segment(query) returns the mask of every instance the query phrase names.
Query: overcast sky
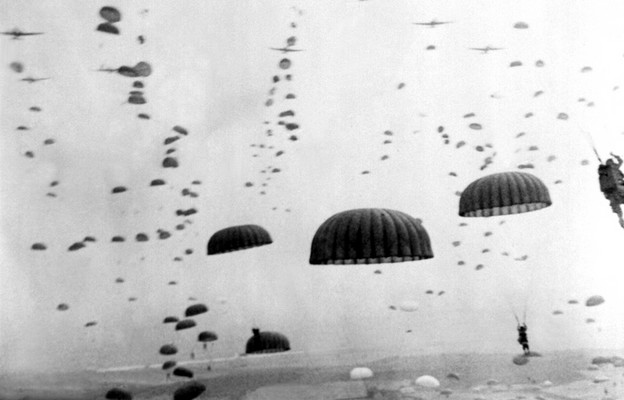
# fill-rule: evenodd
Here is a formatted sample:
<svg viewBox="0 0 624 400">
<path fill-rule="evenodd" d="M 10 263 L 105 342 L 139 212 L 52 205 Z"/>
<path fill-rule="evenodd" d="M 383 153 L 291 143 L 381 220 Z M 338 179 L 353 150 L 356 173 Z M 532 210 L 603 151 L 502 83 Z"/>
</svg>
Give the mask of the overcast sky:
<svg viewBox="0 0 624 400">
<path fill-rule="evenodd" d="M 63 1 L 4 1 L 0 1 L 0 29 L 46 32 L 19 40 L 1 36 L 0 103 L 1 210 L 0 263 L 0 368 L 5 371 L 92 368 L 160 362 L 159 345 L 175 340 L 186 358 L 199 330 L 176 334 L 161 322 L 166 315 L 182 315 L 191 295 L 211 308 L 196 320 L 200 328 L 218 332 L 213 354 L 224 357 L 243 351 L 253 325 L 287 334 L 295 351 L 388 347 L 437 351 L 518 351 L 513 312 L 526 310 L 532 347 L 539 351 L 593 347 L 621 348 L 624 344 L 621 252 L 624 234 L 598 187 L 592 140 L 603 159 L 611 151 L 624 153 L 623 66 L 623 4 L 618 1 L 433 1 L 415 0 L 237 1 Z M 366 206 L 399 210 L 421 219 L 431 238 L 435 258 L 426 261 L 368 266 L 309 266 L 310 241 L 319 225 L 336 212 Z M 458 217 L 458 192 L 473 180 L 490 173 L 514 170 L 526 163 L 549 188 L 553 206 L 540 211 L 502 218 L 466 219 Z M 217 229 L 248 223 L 263 225 L 275 240 L 270 246 L 207 257 L 206 242 Z M 146 105 L 127 104 L 134 79 L 94 70 L 138 63 L 148 61 L 154 72 L 144 80 Z M 98 10 L 108 4 L 122 12 L 119 36 L 97 32 Z M 283 55 L 268 48 L 284 46 L 291 35 L 304 52 L 289 54 L 292 65 L 286 72 L 277 66 Z M 300 128 L 290 132 L 277 123 L 279 113 L 292 109 Z M 571 299 L 584 300 L 601 293 L 607 301 L 595 309 L 566 303 Z M 187 128 L 189 135 L 166 147 L 162 143 L 176 124 Z M 180 168 L 164 170 L 160 165 L 167 148 L 175 148 Z M 417 313 L 394 312 L 387 307 L 410 299 L 421 304 Z M 198 208 L 184 231 L 174 230 L 185 218 L 175 216 L 175 209 Z M 67 252 L 67 247 L 89 235 L 98 239 L 79 251 Z M 434 19 L 453 23 L 432 28 L 411 24 Z M 52 78 L 32 85 L 19 80 L 27 76 Z M 505 48 L 485 54 L 467 48 L 489 46 Z M 158 241 L 156 229 L 172 231 L 172 238 Z M 20 75 L 8 67 L 15 60 L 25 65 Z M 151 240 L 137 244 L 134 235 L 146 232 Z M 155 177 L 167 180 L 167 186 L 149 187 Z M 484 158 L 494 154 L 492 165 L 480 171 Z M 116 234 L 128 238 L 124 244 L 109 243 Z M 197 192 L 198 198 L 180 195 L 185 187 Z M 35 242 L 45 243 L 47 251 L 31 251 Z M 127 186 L 127 193 L 110 194 L 115 186 Z M 450 143 L 445 145 L 438 127 L 442 125 Z M 58 303 L 68 303 L 69 311 L 56 311 Z M 424 294 L 426 290 L 446 291 L 442 296 Z M 516 22 L 525 22 L 529 29 L 514 29 Z M 150 114 L 151 120 L 137 119 L 138 113 Z M 95 327 L 83 328 L 87 321 L 98 321 Z M 481 124 L 482 130 L 469 129 L 471 123 Z"/>
</svg>

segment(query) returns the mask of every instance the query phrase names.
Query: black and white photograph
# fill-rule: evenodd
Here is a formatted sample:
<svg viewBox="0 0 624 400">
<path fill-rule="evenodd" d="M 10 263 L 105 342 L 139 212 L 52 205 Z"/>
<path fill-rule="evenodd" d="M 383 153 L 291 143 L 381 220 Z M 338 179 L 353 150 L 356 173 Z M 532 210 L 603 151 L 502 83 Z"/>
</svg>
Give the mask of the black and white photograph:
<svg viewBox="0 0 624 400">
<path fill-rule="evenodd" d="M 624 400 L 624 1 L 613 0 L 0 0 L 0 400 Z"/>
</svg>

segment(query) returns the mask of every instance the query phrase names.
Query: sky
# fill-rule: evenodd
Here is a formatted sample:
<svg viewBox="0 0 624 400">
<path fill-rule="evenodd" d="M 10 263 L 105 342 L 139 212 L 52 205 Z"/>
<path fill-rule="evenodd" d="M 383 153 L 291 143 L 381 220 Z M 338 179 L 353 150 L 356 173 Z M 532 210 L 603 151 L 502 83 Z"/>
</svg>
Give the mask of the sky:
<svg viewBox="0 0 624 400">
<path fill-rule="evenodd" d="M 174 341 L 181 349 L 181 358 L 201 348 L 194 340 L 200 328 L 218 332 L 212 356 L 241 353 L 254 325 L 288 335 L 293 350 L 307 352 L 388 347 L 423 352 L 517 352 L 514 314 L 526 314 L 532 348 L 542 352 L 578 348 L 623 348 L 621 248 L 624 233 L 598 187 L 594 146 L 603 159 L 624 149 L 623 81 L 622 4 L 617 1 L 378 1 L 201 1 L 65 2 L 0 0 L 0 29 L 46 32 L 19 40 L 0 36 L 0 155 L 3 166 L 0 177 L 0 370 L 7 372 L 87 369 L 160 362 L 159 346 Z M 395 209 L 421 219 L 432 241 L 433 260 L 380 265 L 310 266 L 310 244 L 318 226 L 338 211 L 370 207 Z M 528 164 L 549 189 L 553 206 L 536 212 L 496 218 L 466 219 L 458 216 L 459 193 L 476 178 Z M 240 224 L 259 224 L 272 234 L 272 245 L 222 255 L 206 256 L 206 244 L 214 231 Z M 147 104 L 137 106 L 126 101 L 134 79 L 96 70 L 134 64 L 147 61 L 154 71 L 142 80 Z M 161 321 L 166 315 L 182 315 L 191 295 L 211 309 L 197 318 L 198 330 L 175 332 Z M 96 31 L 101 6 L 115 6 L 122 14 L 118 36 Z M 299 129 L 288 131 L 278 123 L 280 112 L 292 110 Z M 199 210 L 181 232 L 174 228 L 185 220 L 174 211 L 193 207 Z M 161 168 L 166 148 L 175 148 L 179 168 Z M 162 145 L 177 124 L 190 132 L 172 145 Z M 292 35 L 300 52 L 283 55 L 269 47 L 283 47 Z M 388 309 L 407 300 L 419 302 L 419 310 L 409 313 Z M 606 298 L 603 305 L 587 309 L 582 302 L 596 293 Z M 98 240 L 75 252 L 66 249 L 88 235 Z M 411 24 L 434 20 L 453 22 L 433 28 Z M 484 54 L 468 48 L 489 46 L 504 48 Z M 52 78 L 32 84 L 19 80 L 28 76 Z M 157 240 L 158 228 L 173 233 L 168 240 Z M 288 70 L 279 69 L 280 60 L 287 57 L 293 63 Z M 18 60 L 25 70 L 17 74 L 8 65 Z M 147 243 L 133 240 L 140 231 L 150 235 Z M 166 186 L 149 187 L 150 180 L 165 179 Z M 45 243 L 46 251 L 31 251 L 32 243 Z M 123 244 L 109 242 L 115 234 L 127 237 Z M 129 188 L 125 193 L 111 194 L 117 185 Z M 485 170 L 479 169 L 487 155 L 493 159 Z M 516 22 L 526 22 L 528 29 L 514 29 Z M 68 311 L 56 311 L 59 303 L 69 304 Z M 199 196 L 181 196 L 185 187 Z M 136 118 L 138 113 L 150 114 L 150 120 Z"/>
</svg>

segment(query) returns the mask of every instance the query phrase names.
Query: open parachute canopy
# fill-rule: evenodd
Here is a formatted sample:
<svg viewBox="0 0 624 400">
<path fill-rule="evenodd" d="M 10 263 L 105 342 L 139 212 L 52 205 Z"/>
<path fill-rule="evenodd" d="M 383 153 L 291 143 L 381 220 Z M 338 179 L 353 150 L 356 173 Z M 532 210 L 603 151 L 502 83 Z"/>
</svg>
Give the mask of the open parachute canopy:
<svg viewBox="0 0 624 400">
<path fill-rule="evenodd" d="M 172 344 L 166 344 L 160 347 L 159 353 L 162 355 L 173 355 L 177 353 L 177 347 Z"/>
<path fill-rule="evenodd" d="M 218 337 L 216 333 L 209 331 L 202 331 L 198 336 L 198 341 L 206 343 L 207 342 L 212 342 L 218 340 Z"/>
<path fill-rule="evenodd" d="M 194 320 L 190 319 L 185 319 L 180 321 L 176 324 L 175 331 L 182 330 L 192 328 L 196 326 L 196 324 Z"/>
<path fill-rule="evenodd" d="M 283 334 L 276 332 L 262 332 L 257 328 L 252 328 L 253 336 L 247 341 L 245 354 L 271 353 L 278 352 L 290 351 L 290 344 L 288 338 Z"/>
<path fill-rule="evenodd" d="M 269 233 L 263 228 L 257 225 L 241 225 L 230 227 L 220 230 L 213 234 L 209 240 L 207 248 L 207 254 L 210 255 L 225 253 L 271 244 L 272 240 Z"/>
<path fill-rule="evenodd" d="M 192 371 L 184 367 L 178 367 L 173 370 L 173 375 L 182 377 L 193 378 L 194 375 Z"/>
<path fill-rule="evenodd" d="M 171 323 L 176 323 L 180 320 L 176 317 L 174 316 L 168 316 L 164 318 L 163 322 L 164 324 Z"/>
<path fill-rule="evenodd" d="M 99 12 L 100 16 L 108 22 L 113 23 L 119 22 L 121 19 L 121 14 L 116 8 L 109 6 L 105 6 L 101 8 Z"/>
<path fill-rule="evenodd" d="M 172 368 L 176 366 L 177 365 L 176 361 L 172 360 L 168 360 L 162 364 L 162 368 L 163 370 L 167 370 Z"/>
<path fill-rule="evenodd" d="M 199 303 L 190 306 L 186 308 L 185 315 L 186 317 L 190 317 L 204 313 L 208 312 L 208 307 L 203 304 Z"/>
<path fill-rule="evenodd" d="M 114 34 L 118 35 L 119 33 L 119 29 L 111 23 L 105 22 L 106 23 L 102 23 L 97 26 L 96 30 L 105 33 Z"/>
<path fill-rule="evenodd" d="M 176 400 L 190 400 L 194 399 L 198 397 L 206 390 L 206 386 L 198 382 L 191 382 L 179 388 L 174 392 L 173 399 Z"/>
<path fill-rule="evenodd" d="M 463 217 L 488 217 L 523 213 L 538 210 L 552 205 L 548 189 L 540 179 L 533 175 L 523 172 L 505 172 L 485 176 L 470 183 L 462 193 L 460 198 L 459 215 Z"/>
<path fill-rule="evenodd" d="M 334 215 L 325 221 L 318 229 L 312 241 L 309 264 L 366 264 L 393 263 L 428 259 L 433 258 L 433 254 L 429 236 L 420 221 L 403 212 L 386 209 L 369 208 L 348 210 Z"/>
</svg>

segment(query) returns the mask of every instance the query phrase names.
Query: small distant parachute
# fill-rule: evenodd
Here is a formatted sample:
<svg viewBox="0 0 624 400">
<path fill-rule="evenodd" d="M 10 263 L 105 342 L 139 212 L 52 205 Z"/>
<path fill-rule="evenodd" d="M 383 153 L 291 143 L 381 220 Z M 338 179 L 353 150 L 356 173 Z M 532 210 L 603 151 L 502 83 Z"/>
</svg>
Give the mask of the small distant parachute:
<svg viewBox="0 0 624 400">
<path fill-rule="evenodd" d="M 47 248 L 45 244 L 41 243 L 34 243 L 31 247 L 32 250 L 46 250 Z"/>
<path fill-rule="evenodd" d="M 562 315 L 563 313 L 563 311 L 559 310 L 555 310 L 554 312 L 553 310 L 553 315 Z"/>
<path fill-rule="evenodd" d="M 482 125 L 478 123 L 471 123 L 470 125 L 469 123 L 469 128 L 475 130 L 480 130 L 482 129 Z"/>
<path fill-rule="evenodd" d="M 106 393 L 105 398 L 111 400 L 132 400 L 132 396 L 129 392 L 122 389 L 117 388 L 113 388 Z"/>
<path fill-rule="evenodd" d="M 242 225 L 225 228 L 218 231 L 212 235 L 208 242 L 207 249 L 207 254 L 210 255 L 226 253 L 241 250 L 267 245 L 273 243 L 270 234 L 262 227 L 258 225 Z"/>
<path fill-rule="evenodd" d="M 124 279 L 120 277 L 116 278 L 115 282 L 118 283 L 123 283 L 124 281 Z"/>
<path fill-rule="evenodd" d="M 95 321 L 90 321 L 86 323 L 85 326 L 86 327 L 91 327 L 97 325 L 97 322 Z"/>
<path fill-rule="evenodd" d="M 100 9 L 99 13 L 101 17 L 110 23 L 115 23 L 120 21 L 121 19 L 121 14 L 116 8 L 108 6 L 105 6 Z"/>
<path fill-rule="evenodd" d="M 196 382 L 192 382 L 179 388 L 174 392 L 173 400 L 192 400 L 200 396 L 206 390 L 206 386 L 200 383 Z"/>
<path fill-rule="evenodd" d="M 129 297 L 128 300 L 129 302 L 133 302 L 137 300 L 137 298 L 135 297 Z"/>
<path fill-rule="evenodd" d="M 359 380 L 372 378 L 373 377 L 373 373 L 371 369 L 364 367 L 355 367 L 357 368 L 353 368 L 350 372 L 350 379 L 355 380 Z"/>
<path fill-rule="evenodd" d="M 186 317 L 190 317 L 204 313 L 208 312 L 208 307 L 203 304 L 199 303 L 190 306 L 186 309 L 185 314 Z"/>
<path fill-rule="evenodd" d="M 172 344 L 167 344 L 160 347 L 159 353 L 162 355 L 173 355 L 177 353 L 178 351 L 177 347 Z"/>
<path fill-rule="evenodd" d="M 138 105 L 146 104 L 147 102 L 143 96 L 139 94 L 131 94 L 128 99 L 128 103 Z"/>
<path fill-rule="evenodd" d="M 143 113 L 139 113 L 137 116 L 138 118 L 143 119 L 149 120 L 150 118 L 151 117 L 147 114 Z"/>
<path fill-rule="evenodd" d="M 179 322 L 179 319 L 177 317 L 173 316 L 168 316 L 164 318 L 163 322 L 164 324 L 171 323 L 175 323 Z"/>
<path fill-rule="evenodd" d="M 120 33 L 118 28 L 112 24 L 108 22 L 104 22 L 106 23 L 102 23 L 97 26 L 96 30 L 105 33 L 114 34 L 118 35 Z"/>
<path fill-rule="evenodd" d="M 428 388 L 436 388 L 440 386 L 440 382 L 435 378 L 431 376 L 427 375 L 423 375 L 423 376 L 418 377 L 415 382 L 417 385 Z"/>
<path fill-rule="evenodd" d="M 172 130 L 180 134 L 184 135 L 188 135 L 188 130 L 178 125 L 177 125 L 173 127 Z"/>
<path fill-rule="evenodd" d="M 162 368 L 163 370 L 167 370 L 172 368 L 176 366 L 177 365 L 176 361 L 172 360 L 168 360 L 162 364 Z"/>
<path fill-rule="evenodd" d="M 562 120 L 568 120 L 569 117 L 568 116 L 566 113 L 560 113 L 557 115 L 557 119 Z"/>
<path fill-rule="evenodd" d="M 149 238 L 147 234 L 143 233 L 139 233 L 135 236 L 135 240 L 138 242 L 145 242 L 149 240 Z"/>
<path fill-rule="evenodd" d="M 552 204 L 548 190 L 542 181 L 535 176 L 524 172 L 505 172 L 486 176 L 470 183 L 462 193 L 460 200 L 459 215 L 463 217 L 487 217 L 522 213 L 539 210 Z"/>
<path fill-rule="evenodd" d="M 180 165 L 179 164 L 176 158 L 172 157 L 167 157 L 163 160 L 162 165 L 165 168 L 176 168 Z"/>
<path fill-rule="evenodd" d="M 151 181 L 150 186 L 156 186 L 165 185 L 165 181 L 161 179 L 155 179 Z"/>
<path fill-rule="evenodd" d="M 134 87 L 132 88 L 137 88 L 139 89 L 144 88 L 144 83 L 140 81 L 136 80 L 138 81 L 134 81 L 132 86 Z"/>
<path fill-rule="evenodd" d="M 15 61 L 10 63 L 9 66 L 11 69 L 12 70 L 17 73 L 20 73 L 24 71 L 24 67 L 22 63 L 20 62 Z"/>
<path fill-rule="evenodd" d="M 459 381 L 460 379 L 459 375 L 455 374 L 457 373 L 450 373 L 446 375 L 447 379 L 455 380 Z"/>
<path fill-rule="evenodd" d="M 588 66 L 586 66 L 582 68 L 581 71 L 583 73 L 591 72 L 592 71 L 592 67 Z"/>
<path fill-rule="evenodd" d="M 593 323 L 595 323 L 595 319 L 591 318 L 587 318 L 585 322 L 588 324 Z"/>
<path fill-rule="evenodd" d="M 113 194 L 125 192 L 127 189 L 126 187 L 122 186 L 117 186 L 112 189 L 112 192 Z"/>
<path fill-rule="evenodd" d="M 291 61 L 289 59 L 285 58 L 279 62 L 279 67 L 284 70 L 285 70 L 289 69 L 291 65 Z"/>
<path fill-rule="evenodd" d="M 514 24 L 514 28 L 517 29 L 528 29 L 529 27 L 529 25 L 525 22 L 517 22 Z"/>
<path fill-rule="evenodd" d="M 74 242 L 68 249 L 68 251 L 75 251 L 81 249 L 85 247 L 85 244 L 82 242 Z"/>
<path fill-rule="evenodd" d="M 178 367 L 173 370 L 173 375 L 183 377 L 189 378 L 193 378 L 194 375 L 192 371 L 186 368 L 182 367 Z"/>
<path fill-rule="evenodd" d="M 597 306 L 605 302 L 604 298 L 602 296 L 598 295 L 595 295 L 590 297 L 586 300 L 585 305 L 588 307 Z"/>
<path fill-rule="evenodd" d="M 262 332 L 257 328 L 252 328 L 253 336 L 246 342 L 246 354 L 271 353 L 280 352 L 290 351 L 290 344 L 288 338 L 283 334 L 276 332 Z"/>
<path fill-rule="evenodd" d="M 218 340 L 218 335 L 215 333 L 211 331 L 202 331 L 198 336 L 198 341 L 201 342 L 205 343 L 212 342 Z"/>
<path fill-rule="evenodd" d="M 522 62 L 520 61 L 514 61 L 510 63 L 510 67 L 517 67 L 522 66 Z"/>
<path fill-rule="evenodd" d="M 407 300 L 409 301 L 403 301 L 399 306 L 400 311 L 411 312 L 417 311 L 419 306 L 417 302 L 415 301 Z"/>
<path fill-rule="evenodd" d="M 426 290 L 426 292 L 424 293 L 428 294 L 432 294 L 435 292 L 432 290 Z"/>
<path fill-rule="evenodd" d="M 188 329 L 192 328 L 196 326 L 196 322 L 194 320 L 190 319 L 185 319 L 178 322 L 177 323 L 175 329 L 176 331 Z"/>
<path fill-rule="evenodd" d="M 543 67 L 545 64 L 543 60 L 537 60 L 535 64 L 536 67 Z"/>
<path fill-rule="evenodd" d="M 356 209 L 340 212 L 327 219 L 318 229 L 312 241 L 309 263 L 314 265 L 325 264 L 364 264 L 393 263 L 428 259 L 434 257 L 428 234 L 420 221 L 400 211 L 385 209 L 371 208 L 369 209 Z"/>
<path fill-rule="evenodd" d="M 124 242 L 125 240 L 125 238 L 121 236 L 114 236 L 111 240 L 111 242 Z"/>
<path fill-rule="evenodd" d="M 514 357 L 513 356 L 512 362 L 516 365 L 521 366 L 526 365 L 529 361 L 529 357 L 523 354 L 524 355 L 518 355 Z"/>
<path fill-rule="evenodd" d="M 65 303 L 61 303 L 57 306 L 57 310 L 60 311 L 65 311 L 69 309 L 69 305 Z"/>
<path fill-rule="evenodd" d="M 147 77 L 152 74 L 152 70 L 151 65 L 146 62 L 141 62 L 137 63 L 133 69 L 136 71 L 137 75 L 143 77 Z"/>
<path fill-rule="evenodd" d="M 578 304 L 578 301 L 576 300 L 572 299 L 568 301 L 568 304 Z"/>
</svg>

